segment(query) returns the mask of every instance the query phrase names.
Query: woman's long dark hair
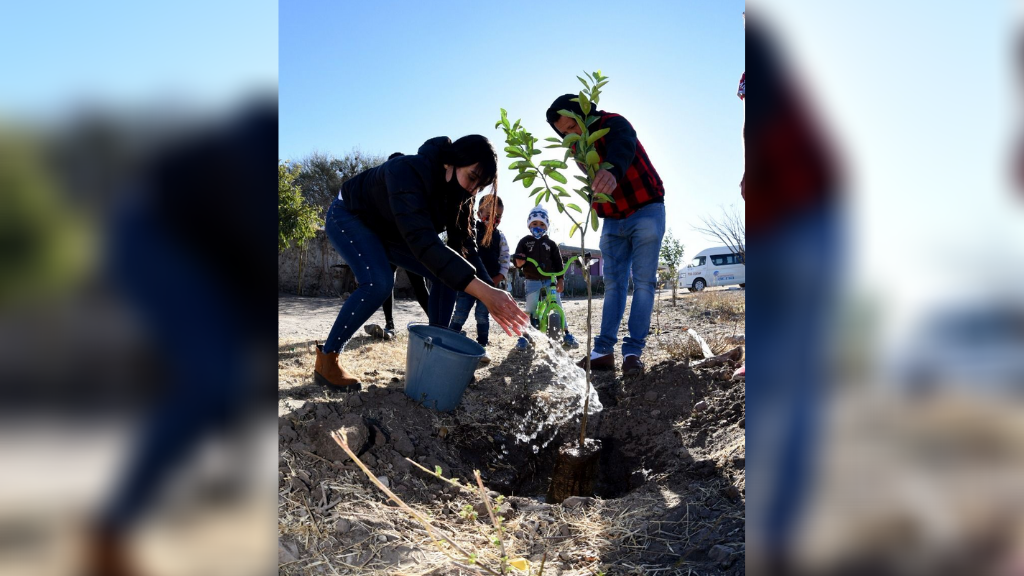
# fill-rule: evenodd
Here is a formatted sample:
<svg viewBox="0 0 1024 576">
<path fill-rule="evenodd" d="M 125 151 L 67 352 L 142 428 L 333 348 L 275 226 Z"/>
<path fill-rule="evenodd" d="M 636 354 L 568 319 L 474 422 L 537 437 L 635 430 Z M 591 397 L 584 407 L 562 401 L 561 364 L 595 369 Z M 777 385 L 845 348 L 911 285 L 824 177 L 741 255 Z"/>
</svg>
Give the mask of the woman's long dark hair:
<svg viewBox="0 0 1024 576">
<path fill-rule="evenodd" d="M 493 194 L 497 194 L 497 156 L 492 145 L 487 138 L 481 135 L 468 135 L 442 147 L 440 157 L 443 163 L 457 168 L 478 164 L 480 179 L 477 184 L 481 190 L 490 185 Z M 459 245 L 465 255 L 464 239 L 475 236 L 475 222 L 474 201 L 476 190 L 467 200 L 459 205 L 455 221 L 455 230 L 449 230 L 449 245 Z M 488 246 L 493 232 L 494 223 L 492 217 L 488 222 L 483 242 Z M 458 177 L 453 173 L 453 178 Z"/>
</svg>

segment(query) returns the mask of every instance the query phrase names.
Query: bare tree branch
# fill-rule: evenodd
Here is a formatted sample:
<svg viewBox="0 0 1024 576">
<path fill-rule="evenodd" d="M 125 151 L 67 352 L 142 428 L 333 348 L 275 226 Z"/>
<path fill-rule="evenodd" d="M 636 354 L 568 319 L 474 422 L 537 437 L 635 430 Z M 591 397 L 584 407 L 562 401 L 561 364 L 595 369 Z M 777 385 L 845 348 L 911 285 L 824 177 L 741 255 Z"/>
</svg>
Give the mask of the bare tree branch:
<svg viewBox="0 0 1024 576">
<path fill-rule="evenodd" d="M 701 217 L 702 226 L 698 225 L 693 226 L 694 230 L 715 239 L 728 248 L 735 254 L 739 254 L 745 264 L 745 214 L 734 206 L 730 204 L 729 208 L 721 207 L 721 215 L 716 217 L 706 216 Z"/>
</svg>

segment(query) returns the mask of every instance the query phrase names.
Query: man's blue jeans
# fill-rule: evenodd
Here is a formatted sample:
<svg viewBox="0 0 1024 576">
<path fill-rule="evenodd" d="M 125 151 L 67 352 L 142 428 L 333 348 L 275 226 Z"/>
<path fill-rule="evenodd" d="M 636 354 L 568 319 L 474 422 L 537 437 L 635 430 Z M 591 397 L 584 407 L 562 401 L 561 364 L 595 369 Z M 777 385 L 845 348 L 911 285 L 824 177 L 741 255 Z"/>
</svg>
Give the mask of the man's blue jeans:
<svg viewBox="0 0 1024 576">
<path fill-rule="evenodd" d="M 485 305 L 473 296 L 463 292 L 458 292 L 455 308 L 450 327 L 452 330 L 461 331 L 468 318 L 469 313 L 475 303 L 475 317 L 477 324 L 477 342 L 485 347 L 488 343 L 489 323 L 489 312 Z"/>
<path fill-rule="evenodd" d="M 663 202 L 645 206 L 627 218 L 619 220 L 604 219 L 600 247 L 604 261 L 605 294 L 600 333 L 596 339 L 594 349 L 599 354 L 609 354 L 613 352 L 619 327 L 625 311 L 630 269 L 633 275 L 634 289 L 628 323 L 628 335 L 623 341 L 622 354 L 641 356 L 650 327 L 650 319 L 654 303 L 655 289 L 661 244 L 665 229 L 665 208 Z"/>
<path fill-rule="evenodd" d="M 395 242 L 386 242 L 364 224 L 358 216 L 349 211 L 342 200 L 338 199 L 333 202 L 325 218 L 325 231 L 332 244 L 352 270 L 359 286 L 344 303 L 323 347 L 325 353 L 340 352 L 352 336 L 380 307 L 386 298 L 393 293 L 394 275 L 389 262 L 420 275 L 431 281 L 428 305 L 428 317 L 430 325 L 448 327 L 450 322 L 455 301 L 455 291 L 445 285 L 413 256 L 407 245 L 399 239 Z"/>
</svg>

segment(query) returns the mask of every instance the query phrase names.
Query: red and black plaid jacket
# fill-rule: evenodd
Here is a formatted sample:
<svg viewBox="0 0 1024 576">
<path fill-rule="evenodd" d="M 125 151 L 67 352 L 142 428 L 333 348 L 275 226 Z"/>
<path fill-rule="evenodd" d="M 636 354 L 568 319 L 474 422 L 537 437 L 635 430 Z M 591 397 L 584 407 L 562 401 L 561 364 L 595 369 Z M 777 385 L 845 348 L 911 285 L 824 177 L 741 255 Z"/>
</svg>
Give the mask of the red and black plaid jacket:
<svg viewBox="0 0 1024 576">
<path fill-rule="evenodd" d="M 603 162 L 607 161 L 614 166 L 609 170 L 616 178 L 618 184 L 611 194 L 614 202 L 593 204 L 599 218 L 623 219 L 628 217 L 645 205 L 664 201 L 664 185 L 641 143 L 636 137 L 635 131 L 626 119 L 617 114 L 600 111 L 601 118 L 590 130 L 594 132 L 606 127 L 610 129 L 609 133 L 595 143 L 595 149 Z M 580 163 L 580 168 L 586 172 L 586 167 Z"/>
</svg>

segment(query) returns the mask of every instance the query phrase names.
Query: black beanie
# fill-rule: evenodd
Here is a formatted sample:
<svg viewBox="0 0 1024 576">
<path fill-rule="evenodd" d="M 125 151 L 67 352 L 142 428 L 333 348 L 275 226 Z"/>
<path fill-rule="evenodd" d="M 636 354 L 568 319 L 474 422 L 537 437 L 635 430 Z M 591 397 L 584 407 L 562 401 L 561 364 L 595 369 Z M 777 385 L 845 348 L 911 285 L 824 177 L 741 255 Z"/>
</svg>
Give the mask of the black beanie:
<svg viewBox="0 0 1024 576">
<path fill-rule="evenodd" d="M 582 118 L 585 117 L 579 102 L 570 101 L 574 98 L 578 98 L 578 94 L 565 94 L 557 98 L 546 112 L 546 117 L 548 122 L 558 135 L 560 137 L 564 138 L 565 134 L 561 133 L 555 126 L 555 122 L 560 118 L 559 110 L 568 110 L 577 114 Z M 592 105 L 591 115 L 596 115 L 597 111 Z"/>
</svg>

